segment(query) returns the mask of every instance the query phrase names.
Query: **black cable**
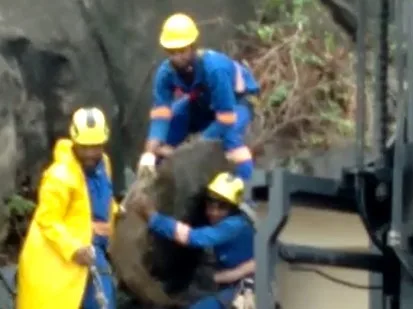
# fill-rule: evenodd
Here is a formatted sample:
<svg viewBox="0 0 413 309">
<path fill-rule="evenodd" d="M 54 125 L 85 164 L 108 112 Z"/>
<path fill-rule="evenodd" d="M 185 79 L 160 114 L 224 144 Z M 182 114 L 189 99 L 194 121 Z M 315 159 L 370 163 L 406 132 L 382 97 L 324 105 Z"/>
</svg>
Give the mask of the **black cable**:
<svg viewBox="0 0 413 309">
<path fill-rule="evenodd" d="M 354 283 L 343 280 L 335 277 L 315 268 L 306 267 L 298 266 L 293 265 L 295 266 L 290 265 L 290 270 L 294 271 L 307 272 L 311 272 L 316 274 L 332 282 L 352 288 L 356 289 L 373 290 L 381 290 L 383 286 L 367 286 Z"/>
</svg>

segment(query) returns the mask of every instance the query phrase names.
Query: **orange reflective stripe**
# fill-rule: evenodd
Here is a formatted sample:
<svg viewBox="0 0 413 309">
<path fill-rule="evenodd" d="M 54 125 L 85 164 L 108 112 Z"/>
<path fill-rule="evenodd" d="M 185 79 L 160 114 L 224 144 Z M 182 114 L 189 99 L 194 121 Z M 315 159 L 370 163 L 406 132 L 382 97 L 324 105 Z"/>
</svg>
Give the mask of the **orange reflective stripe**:
<svg viewBox="0 0 413 309">
<path fill-rule="evenodd" d="M 176 241 L 179 243 L 183 244 L 187 244 L 189 238 L 189 234 L 191 229 L 187 224 L 181 222 L 177 222 L 174 236 Z"/>
<path fill-rule="evenodd" d="M 105 236 L 110 236 L 111 232 L 111 227 L 110 223 L 99 221 L 93 221 L 92 223 L 93 231 L 96 235 Z"/>
<path fill-rule="evenodd" d="M 251 152 L 248 147 L 244 146 L 241 146 L 241 147 L 234 149 L 226 153 L 226 155 L 227 159 L 236 163 L 244 162 L 245 161 L 252 160 L 252 156 Z"/>
<path fill-rule="evenodd" d="M 153 119 L 171 119 L 172 117 L 172 111 L 169 107 L 163 106 L 159 106 L 161 107 L 155 107 L 151 110 L 150 114 L 150 118 Z"/>
<path fill-rule="evenodd" d="M 235 112 L 224 112 L 220 113 L 217 113 L 216 116 L 217 121 L 224 124 L 233 124 L 236 122 L 237 118 L 237 117 Z"/>
<path fill-rule="evenodd" d="M 236 62 L 234 62 L 236 71 L 235 78 L 235 92 L 238 93 L 244 93 L 246 88 L 245 82 L 244 78 L 242 74 L 242 68 L 240 64 Z"/>
</svg>

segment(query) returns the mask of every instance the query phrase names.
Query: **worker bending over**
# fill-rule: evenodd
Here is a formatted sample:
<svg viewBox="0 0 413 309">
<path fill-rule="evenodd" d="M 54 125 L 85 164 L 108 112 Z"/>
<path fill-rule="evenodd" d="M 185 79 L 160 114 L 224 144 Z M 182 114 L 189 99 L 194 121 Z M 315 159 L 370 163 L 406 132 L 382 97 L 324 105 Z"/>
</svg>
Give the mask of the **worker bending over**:
<svg viewBox="0 0 413 309">
<path fill-rule="evenodd" d="M 182 222 L 156 212 L 153 204 L 147 196 L 143 196 L 142 207 L 137 210 L 139 215 L 148 221 L 149 229 L 160 236 L 169 239 L 186 246 L 201 248 L 213 248 L 218 264 L 214 279 L 220 286 L 219 292 L 203 299 L 192 305 L 190 309 L 212 309 L 229 308 L 240 290 L 240 286 L 249 282 L 251 290 L 253 289 L 253 274 L 255 270 L 255 263 L 253 259 L 253 243 L 254 229 L 251 221 L 240 209 L 241 198 L 244 188 L 243 181 L 227 173 L 221 173 L 208 185 L 204 211 L 208 224 L 202 227 L 194 228 Z"/>
<path fill-rule="evenodd" d="M 70 129 L 70 139 L 58 139 L 54 149 L 54 161 L 44 172 L 39 189 L 38 204 L 19 258 L 18 275 L 17 309 L 74 309 L 79 308 L 90 309 L 101 308 L 95 297 L 97 292 L 102 292 L 108 303 L 107 309 L 115 308 L 114 293 L 109 264 L 105 254 L 117 209 L 113 196 L 109 160 L 102 149 L 109 139 L 109 130 L 103 113 L 98 108 L 81 108 L 74 113 Z M 95 290 L 89 270 L 92 265 L 96 266 L 101 280 L 102 289 Z"/>
<path fill-rule="evenodd" d="M 197 41 L 199 32 L 195 23 L 189 16 L 182 14 L 174 14 L 165 21 L 160 37 L 160 44 L 169 56 L 166 60 L 162 62 L 157 70 L 154 81 L 153 96 L 154 104 L 150 113 L 151 123 L 145 150 L 138 164 L 138 170 L 154 170 L 157 156 L 167 156 L 191 133 L 201 132 L 204 139 L 221 139 L 228 158 L 236 164 L 235 174 L 245 181 L 250 179 L 253 168 L 253 164 L 251 152 L 244 142 L 244 136 L 253 116 L 250 99 L 259 93 L 259 85 L 248 68 L 220 52 L 212 50 L 197 50 Z"/>
</svg>

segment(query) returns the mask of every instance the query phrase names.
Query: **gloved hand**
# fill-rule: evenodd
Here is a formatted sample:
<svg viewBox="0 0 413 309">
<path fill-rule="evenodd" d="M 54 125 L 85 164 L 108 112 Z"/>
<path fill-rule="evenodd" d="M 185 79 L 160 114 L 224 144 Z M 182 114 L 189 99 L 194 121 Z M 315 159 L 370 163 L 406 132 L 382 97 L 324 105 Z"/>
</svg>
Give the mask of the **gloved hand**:
<svg viewBox="0 0 413 309">
<path fill-rule="evenodd" d="M 162 157 L 166 158 L 171 156 L 173 154 L 174 150 L 175 149 L 171 146 L 167 145 L 164 145 L 158 148 L 160 149 L 157 150 L 157 154 Z"/>
<path fill-rule="evenodd" d="M 146 152 L 142 154 L 138 163 L 137 170 L 137 174 L 138 178 L 145 177 L 151 177 L 155 175 L 156 173 L 156 169 L 155 171 L 156 165 L 156 155 L 150 152 Z"/>
<path fill-rule="evenodd" d="M 120 205 L 119 203 L 118 213 L 118 217 L 121 217 L 125 215 L 126 214 L 126 210 L 125 206 L 121 203 Z"/>
</svg>

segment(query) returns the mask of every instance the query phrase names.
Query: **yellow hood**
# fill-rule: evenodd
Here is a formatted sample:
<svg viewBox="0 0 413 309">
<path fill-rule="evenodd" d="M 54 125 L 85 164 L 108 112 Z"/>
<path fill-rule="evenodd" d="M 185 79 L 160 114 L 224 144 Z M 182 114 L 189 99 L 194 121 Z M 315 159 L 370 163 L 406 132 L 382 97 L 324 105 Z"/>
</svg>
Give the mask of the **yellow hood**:
<svg viewBox="0 0 413 309">
<path fill-rule="evenodd" d="M 73 143 L 70 139 L 62 138 L 57 141 L 54 148 L 53 153 L 53 158 L 55 162 L 70 161 L 74 160 L 74 158 L 72 150 Z"/>
</svg>

